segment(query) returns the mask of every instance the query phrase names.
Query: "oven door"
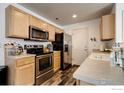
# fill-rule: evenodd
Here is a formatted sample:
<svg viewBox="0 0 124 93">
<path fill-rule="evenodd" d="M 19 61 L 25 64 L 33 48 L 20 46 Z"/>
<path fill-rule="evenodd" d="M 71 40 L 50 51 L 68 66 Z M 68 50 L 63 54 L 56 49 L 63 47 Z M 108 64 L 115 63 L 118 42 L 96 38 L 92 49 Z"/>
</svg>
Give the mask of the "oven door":
<svg viewBox="0 0 124 93">
<path fill-rule="evenodd" d="M 36 57 L 36 76 L 37 76 L 50 70 L 51 69 L 53 69 L 52 60 L 53 62 L 52 52 L 51 54 L 47 54 L 39 56 Z"/>
</svg>

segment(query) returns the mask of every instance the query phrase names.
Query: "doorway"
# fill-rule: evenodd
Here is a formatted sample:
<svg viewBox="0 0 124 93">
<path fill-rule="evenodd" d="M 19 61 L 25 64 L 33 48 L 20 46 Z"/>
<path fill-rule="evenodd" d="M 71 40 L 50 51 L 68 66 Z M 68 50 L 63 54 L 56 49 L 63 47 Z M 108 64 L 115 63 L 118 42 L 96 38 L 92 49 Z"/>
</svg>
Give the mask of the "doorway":
<svg viewBox="0 0 124 93">
<path fill-rule="evenodd" d="M 72 64 L 75 65 L 73 64 L 77 65 L 81 65 L 81 64 L 88 56 L 89 47 L 88 49 L 89 45 L 88 39 L 89 37 L 88 28 L 86 27 L 84 28 L 76 29 L 72 30 Z"/>
</svg>

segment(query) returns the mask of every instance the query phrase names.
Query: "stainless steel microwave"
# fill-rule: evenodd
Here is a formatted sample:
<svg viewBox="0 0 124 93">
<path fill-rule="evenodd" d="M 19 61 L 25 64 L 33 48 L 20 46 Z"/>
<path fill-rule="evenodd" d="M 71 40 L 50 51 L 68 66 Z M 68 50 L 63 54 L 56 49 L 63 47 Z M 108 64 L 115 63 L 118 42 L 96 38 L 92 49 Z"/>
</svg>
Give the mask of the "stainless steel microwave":
<svg viewBox="0 0 124 93">
<path fill-rule="evenodd" d="M 45 31 L 44 31 L 41 29 L 37 27 L 33 26 L 29 26 L 29 39 L 32 40 L 46 41 L 48 41 L 48 39 L 49 33 Z"/>
</svg>

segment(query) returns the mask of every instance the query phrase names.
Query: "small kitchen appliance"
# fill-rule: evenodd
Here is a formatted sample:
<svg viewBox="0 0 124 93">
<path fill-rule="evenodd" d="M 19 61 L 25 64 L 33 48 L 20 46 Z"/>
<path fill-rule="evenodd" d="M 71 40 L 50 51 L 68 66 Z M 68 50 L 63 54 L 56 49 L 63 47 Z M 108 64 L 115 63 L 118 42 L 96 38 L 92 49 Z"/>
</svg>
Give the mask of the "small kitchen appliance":
<svg viewBox="0 0 124 93">
<path fill-rule="evenodd" d="M 49 32 L 48 34 L 48 32 L 41 29 L 37 27 L 33 26 L 30 25 L 29 28 L 29 40 L 42 41 L 48 41 Z"/>
</svg>

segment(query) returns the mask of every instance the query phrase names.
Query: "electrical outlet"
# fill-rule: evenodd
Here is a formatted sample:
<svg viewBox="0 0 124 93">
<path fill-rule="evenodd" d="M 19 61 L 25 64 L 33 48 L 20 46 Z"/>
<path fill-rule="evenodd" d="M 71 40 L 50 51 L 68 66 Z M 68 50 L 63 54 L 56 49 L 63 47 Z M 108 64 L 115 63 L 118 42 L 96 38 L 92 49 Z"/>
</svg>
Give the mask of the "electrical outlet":
<svg viewBox="0 0 124 93">
<path fill-rule="evenodd" d="M 0 49 L 2 47 L 2 43 L 0 41 Z"/>
</svg>

